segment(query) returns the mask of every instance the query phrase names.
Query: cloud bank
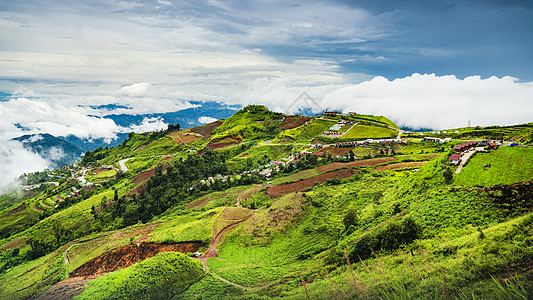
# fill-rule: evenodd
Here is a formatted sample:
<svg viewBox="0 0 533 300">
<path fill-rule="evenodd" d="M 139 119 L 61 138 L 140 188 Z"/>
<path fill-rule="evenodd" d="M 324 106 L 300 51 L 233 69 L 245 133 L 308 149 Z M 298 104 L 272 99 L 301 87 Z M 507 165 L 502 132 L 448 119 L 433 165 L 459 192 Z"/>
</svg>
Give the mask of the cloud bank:
<svg viewBox="0 0 533 300">
<path fill-rule="evenodd" d="M 5 186 L 15 180 L 19 176 L 24 173 L 39 171 L 46 169 L 49 165 L 47 161 L 37 154 L 28 150 L 23 147 L 22 143 L 14 141 L 5 141 L 0 144 L 0 170 L 3 170 L 0 173 L 0 190 Z"/>
<path fill-rule="evenodd" d="M 483 79 L 478 76 L 472 76 L 462 79 L 452 76 L 437 76 L 433 74 L 412 74 L 414 75 L 390 81 L 382 77 L 376 77 L 372 80 L 341 88 L 325 96 L 320 103 L 326 107 L 346 112 L 355 111 L 359 113 L 383 115 L 391 119 L 401 126 L 407 126 L 413 128 L 427 128 L 440 129 L 462 127 L 466 127 L 469 120 L 473 126 L 500 125 L 533 122 L 533 82 L 519 82 L 517 78 L 509 77 L 498 78 L 494 77 Z"/>
<path fill-rule="evenodd" d="M 217 119 L 215 118 L 210 117 L 206 116 L 203 116 L 198 118 L 198 122 L 202 124 L 206 124 L 211 123 L 217 121 Z"/>
</svg>

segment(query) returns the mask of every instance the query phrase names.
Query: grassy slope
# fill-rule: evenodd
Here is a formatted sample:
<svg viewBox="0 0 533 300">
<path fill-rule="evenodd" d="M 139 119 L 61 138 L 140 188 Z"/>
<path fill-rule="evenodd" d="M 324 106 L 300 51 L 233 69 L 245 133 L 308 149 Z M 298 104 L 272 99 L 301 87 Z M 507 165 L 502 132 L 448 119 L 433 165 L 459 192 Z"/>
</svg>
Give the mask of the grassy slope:
<svg viewBox="0 0 533 300">
<path fill-rule="evenodd" d="M 487 187 L 499 184 L 510 184 L 523 181 L 533 180 L 533 170 L 531 163 L 533 160 L 533 148 L 511 147 L 502 147 L 489 153 L 476 153 L 470 160 L 460 173 L 454 176 L 454 182 L 457 184 L 471 186 L 483 186 Z M 485 164 L 489 164 L 492 166 L 485 169 Z"/>
<path fill-rule="evenodd" d="M 378 138 L 395 138 L 397 135 L 397 131 L 387 128 L 373 126 L 365 125 L 356 125 L 347 133 L 341 138 L 343 139 L 350 140 L 355 139 Z"/>
</svg>

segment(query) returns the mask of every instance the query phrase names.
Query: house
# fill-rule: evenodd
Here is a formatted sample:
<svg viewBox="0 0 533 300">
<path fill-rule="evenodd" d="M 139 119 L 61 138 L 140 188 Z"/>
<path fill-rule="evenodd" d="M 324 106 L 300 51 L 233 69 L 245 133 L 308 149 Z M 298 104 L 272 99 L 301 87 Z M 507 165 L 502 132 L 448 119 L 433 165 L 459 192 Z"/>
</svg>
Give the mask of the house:
<svg viewBox="0 0 533 300">
<path fill-rule="evenodd" d="M 470 149 L 476 146 L 477 144 L 477 142 L 473 141 L 468 142 L 462 143 L 452 148 L 457 152 L 462 152 Z"/>
<path fill-rule="evenodd" d="M 355 112 L 349 112 L 348 115 L 350 116 L 357 115 L 357 113 Z"/>
<path fill-rule="evenodd" d="M 449 157 L 449 164 L 458 164 L 460 162 L 461 154 L 457 153 L 453 154 Z"/>
<path fill-rule="evenodd" d="M 325 114 L 323 115 L 330 116 L 336 116 L 340 113 L 333 111 L 327 111 L 323 113 Z"/>
</svg>

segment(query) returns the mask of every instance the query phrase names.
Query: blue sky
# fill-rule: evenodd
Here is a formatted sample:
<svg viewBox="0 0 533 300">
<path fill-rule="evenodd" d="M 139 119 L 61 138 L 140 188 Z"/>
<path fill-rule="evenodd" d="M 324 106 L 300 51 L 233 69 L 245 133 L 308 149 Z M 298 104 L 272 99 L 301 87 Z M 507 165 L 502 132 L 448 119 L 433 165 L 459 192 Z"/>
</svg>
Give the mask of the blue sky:
<svg viewBox="0 0 533 300">
<path fill-rule="evenodd" d="M 190 107 L 189 101 L 218 101 L 234 105 L 263 104 L 274 110 L 285 111 L 293 99 L 306 92 L 325 108 L 386 115 L 402 125 L 436 128 L 462 126 L 469 120 L 480 125 L 532 122 L 533 42 L 533 2 L 484 0 L 464 1 L 369 1 L 183 1 L 165 0 L 143 1 L 29 1 L 0 1 L 0 92 L 13 93 L 11 100 L 0 102 L 4 120 L 0 126 L 0 136 L 17 135 L 16 122 L 36 132 L 49 132 L 57 135 L 74 134 L 82 136 L 108 137 L 120 130 L 117 126 L 93 117 L 121 111 L 96 111 L 89 108 L 109 105 L 128 106 L 123 112 L 135 114 L 164 113 Z M 489 115 L 476 112 L 480 105 L 488 106 Z M 439 107 L 443 113 L 425 109 L 420 107 Z M 500 110 L 501 99 L 509 101 L 504 110 Z M 511 110 L 512 106 L 521 106 L 522 110 Z"/>
</svg>

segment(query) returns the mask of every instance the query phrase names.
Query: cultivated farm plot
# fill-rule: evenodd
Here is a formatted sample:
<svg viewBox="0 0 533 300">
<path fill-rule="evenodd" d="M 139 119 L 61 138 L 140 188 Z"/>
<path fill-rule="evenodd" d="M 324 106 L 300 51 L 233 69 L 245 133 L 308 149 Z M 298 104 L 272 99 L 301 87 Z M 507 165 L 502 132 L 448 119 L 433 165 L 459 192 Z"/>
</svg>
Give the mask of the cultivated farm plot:
<svg viewBox="0 0 533 300">
<path fill-rule="evenodd" d="M 396 163 L 379 166 L 371 170 L 374 172 L 390 170 L 406 169 L 413 168 L 418 168 L 423 166 L 428 163 L 426 162 L 428 161 L 421 161 L 417 162 L 410 162 Z"/>
<path fill-rule="evenodd" d="M 223 120 L 219 120 L 202 126 L 190 128 L 191 132 L 197 133 L 202 135 L 206 139 L 211 137 L 213 135 L 213 131 L 217 129 L 223 122 Z"/>
<path fill-rule="evenodd" d="M 336 169 L 344 168 L 357 167 L 361 167 L 374 166 L 380 164 L 388 163 L 394 161 L 398 160 L 394 157 L 382 157 L 380 158 L 375 158 L 356 161 L 344 163 L 338 162 L 333 163 L 317 167 L 316 169 L 321 173 Z"/>
<path fill-rule="evenodd" d="M 320 119 L 316 119 L 310 124 L 306 126 L 304 126 L 302 131 L 297 135 L 295 139 L 298 141 L 310 141 L 316 137 L 320 135 L 326 130 L 336 123 L 335 121 L 326 120 Z M 300 128 L 295 128 L 298 129 Z"/>
<path fill-rule="evenodd" d="M 283 177 L 272 179 L 272 184 L 276 185 L 281 184 L 298 181 L 304 179 L 310 178 L 315 176 L 319 174 L 315 169 L 306 169 L 308 170 L 303 170 L 291 175 Z"/>
<path fill-rule="evenodd" d="M 336 171 L 325 173 L 320 175 L 296 182 L 269 187 L 267 190 L 267 194 L 274 197 L 279 197 L 283 195 L 304 190 L 312 187 L 316 184 L 321 184 L 325 182 L 329 179 L 343 179 L 348 178 L 355 174 L 359 172 L 359 170 L 353 169 L 341 169 Z"/>
<path fill-rule="evenodd" d="M 500 184 L 510 184 L 525 181 L 533 180 L 533 148 L 517 147 L 501 147 L 496 150 L 488 153 L 476 153 L 463 168 L 461 173 L 454 175 L 454 183 L 458 185 L 473 186 L 482 186 L 487 187 Z M 486 164 L 490 164 L 490 167 L 485 167 Z"/>
<path fill-rule="evenodd" d="M 191 143 L 195 141 L 201 137 L 196 137 L 196 133 L 192 133 L 189 128 L 185 130 L 174 132 L 169 135 L 178 145 L 182 145 Z"/>
<path fill-rule="evenodd" d="M 351 130 L 340 138 L 344 140 L 361 139 L 372 138 L 376 139 L 385 138 L 393 138 L 397 136 L 397 131 L 392 129 L 381 127 L 365 125 L 355 125 Z"/>
</svg>

